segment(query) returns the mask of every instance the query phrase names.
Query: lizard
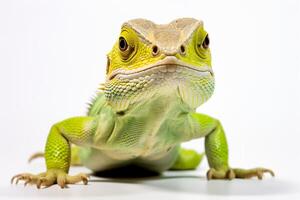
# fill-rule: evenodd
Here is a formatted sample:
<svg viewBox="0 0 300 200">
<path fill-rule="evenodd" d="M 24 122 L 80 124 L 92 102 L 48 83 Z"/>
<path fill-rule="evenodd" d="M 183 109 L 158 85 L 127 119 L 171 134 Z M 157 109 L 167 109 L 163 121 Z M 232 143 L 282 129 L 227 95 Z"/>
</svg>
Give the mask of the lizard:
<svg viewBox="0 0 300 200">
<path fill-rule="evenodd" d="M 222 124 L 219 120 L 208 115 L 196 112 L 196 109 L 210 98 L 214 92 L 215 78 L 211 63 L 210 40 L 207 32 L 204 28 L 203 21 L 192 18 L 179 18 L 167 24 L 157 24 L 147 19 L 133 19 L 126 22 L 121 26 L 120 34 L 112 49 L 107 56 L 106 79 L 99 89 L 96 96 L 91 103 L 86 116 L 72 117 L 54 124 L 51 128 L 45 146 L 45 153 L 46 171 L 38 174 L 23 173 L 13 176 L 11 183 L 23 181 L 27 184 L 35 185 L 39 188 L 57 184 L 63 189 L 69 184 L 75 184 L 79 182 L 88 183 L 89 177 L 83 173 L 72 175 L 67 174 L 76 156 L 77 162 L 96 172 L 133 165 L 159 173 L 169 170 L 187 170 L 196 169 L 204 155 L 192 150 L 181 148 L 181 143 L 198 138 L 204 137 L 205 154 L 208 160 L 209 168 L 206 175 L 208 180 L 213 179 L 226 179 L 259 177 L 257 179 L 262 179 L 264 173 L 269 173 L 274 177 L 274 172 L 267 168 L 258 167 L 249 169 L 233 168 L 228 163 L 228 144 Z"/>
</svg>

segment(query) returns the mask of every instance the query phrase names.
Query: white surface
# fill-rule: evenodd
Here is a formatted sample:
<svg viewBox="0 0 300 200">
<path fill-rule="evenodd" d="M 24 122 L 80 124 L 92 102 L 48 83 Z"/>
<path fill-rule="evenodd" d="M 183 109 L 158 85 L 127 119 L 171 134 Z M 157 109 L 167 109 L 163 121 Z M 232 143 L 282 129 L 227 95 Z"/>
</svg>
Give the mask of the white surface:
<svg viewBox="0 0 300 200">
<path fill-rule="evenodd" d="M 159 197 L 167 199 L 198 199 L 202 196 L 213 198 L 233 197 L 266 198 L 299 197 L 299 158 L 300 84 L 300 43 L 299 37 L 300 1 L 199 1 L 174 1 L 54 1 L 24 1 L 9 0 L 0 2 L 0 89 L 1 93 L 0 108 L 1 131 L 0 148 L 1 162 L 0 197 L 56 197 L 60 195 L 72 198 L 79 196 L 110 199 L 126 198 L 131 199 L 139 198 L 149 199 Z M 206 182 L 203 178 L 194 177 L 147 180 L 140 182 L 92 182 L 88 187 L 74 186 L 67 190 L 61 191 L 56 187 L 40 191 L 30 188 L 10 186 L 8 181 L 12 175 L 24 171 L 39 172 L 43 169 L 35 164 L 27 165 L 25 161 L 31 153 L 43 149 L 45 139 L 52 124 L 67 117 L 84 114 L 87 102 L 95 91 L 99 83 L 103 82 L 106 62 L 105 55 L 117 39 L 120 26 L 126 20 L 139 17 L 147 18 L 158 23 L 166 23 L 178 17 L 191 17 L 203 19 L 210 36 L 214 70 L 216 75 L 216 90 L 212 99 L 200 108 L 198 112 L 203 112 L 219 118 L 222 122 L 226 131 L 230 150 L 230 161 L 232 166 L 245 167 L 265 166 L 274 169 L 277 178 L 261 181 Z M 203 150 L 202 141 L 196 140 L 186 145 L 199 151 Z M 192 175 L 205 174 L 208 165 L 204 161 L 199 172 L 193 172 Z M 185 175 L 177 172 L 176 177 Z"/>
<path fill-rule="evenodd" d="M 96 199 L 170 199 L 174 200 L 181 199 L 198 199 L 204 197 L 208 199 L 217 199 L 232 198 L 239 199 L 242 197 L 261 199 L 283 199 L 283 197 L 290 199 L 299 199 L 299 188 L 297 188 L 297 182 L 280 177 L 274 179 L 267 176 L 265 180 L 261 181 L 255 179 L 249 180 L 219 181 L 207 181 L 204 175 L 204 169 L 201 168 L 197 171 L 174 172 L 176 171 L 165 172 L 162 177 L 137 178 L 125 179 L 120 178 L 116 179 L 101 178 L 92 176 L 88 185 L 72 185 L 67 189 L 61 190 L 57 185 L 49 188 L 37 190 L 35 187 L 25 187 L 21 184 L 16 186 L 7 184 L 0 188 L 1 195 L 0 197 L 21 199 L 28 198 L 33 198 L 40 199 L 41 197 L 50 199 L 59 197 L 75 199 L 77 198 Z M 86 169 L 80 167 L 72 169 L 71 173 L 88 172 Z M 35 163 L 31 170 L 42 170 L 41 166 Z"/>
</svg>

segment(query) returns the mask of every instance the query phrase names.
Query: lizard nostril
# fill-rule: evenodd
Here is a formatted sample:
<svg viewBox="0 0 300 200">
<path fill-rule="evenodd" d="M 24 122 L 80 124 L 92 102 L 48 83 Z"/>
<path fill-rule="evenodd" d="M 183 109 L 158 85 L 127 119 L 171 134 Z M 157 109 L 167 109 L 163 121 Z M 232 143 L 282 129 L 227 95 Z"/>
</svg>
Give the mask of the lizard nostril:
<svg viewBox="0 0 300 200">
<path fill-rule="evenodd" d="M 155 45 L 152 47 L 152 53 L 154 56 L 158 55 L 159 51 L 158 47 Z"/>
<path fill-rule="evenodd" d="M 183 56 L 186 52 L 185 47 L 186 46 L 182 45 L 180 47 L 180 52 Z"/>
</svg>

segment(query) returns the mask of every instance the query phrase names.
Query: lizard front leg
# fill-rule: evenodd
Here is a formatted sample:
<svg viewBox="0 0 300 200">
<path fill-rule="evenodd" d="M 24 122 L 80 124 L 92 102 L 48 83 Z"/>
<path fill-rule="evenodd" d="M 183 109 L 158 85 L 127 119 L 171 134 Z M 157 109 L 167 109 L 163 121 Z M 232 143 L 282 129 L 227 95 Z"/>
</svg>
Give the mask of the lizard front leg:
<svg viewBox="0 0 300 200">
<path fill-rule="evenodd" d="M 228 147 L 226 138 L 225 133 L 221 124 L 218 120 L 203 114 L 193 113 L 192 116 L 198 123 L 199 127 L 197 133 L 202 136 L 205 135 L 205 152 L 207 156 L 208 162 L 210 168 L 207 173 L 207 177 L 210 181 L 210 179 L 225 179 L 242 178 L 246 178 L 257 177 L 260 179 L 262 179 L 264 173 L 267 172 L 274 176 L 274 172 L 272 170 L 264 168 L 243 169 L 237 168 L 231 168 L 228 163 Z"/>
<path fill-rule="evenodd" d="M 74 117 L 65 120 L 53 125 L 48 136 L 45 149 L 45 156 L 47 171 L 36 175 L 28 173 L 24 173 L 16 175 L 12 179 L 12 184 L 16 179 L 16 184 L 21 180 L 25 181 L 25 185 L 29 183 L 30 184 L 36 184 L 39 189 L 42 186 L 50 186 L 57 183 L 62 188 L 66 187 L 68 183 L 69 184 L 73 184 L 82 181 L 87 184 L 88 180 L 88 176 L 81 173 L 75 176 L 68 175 L 68 170 L 69 172 L 71 154 L 70 143 L 73 143 L 77 145 L 82 145 L 86 146 L 91 144 L 92 138 L 96 130 L 98 124 L 98 120 L 93 117 Z"/>
</svg>

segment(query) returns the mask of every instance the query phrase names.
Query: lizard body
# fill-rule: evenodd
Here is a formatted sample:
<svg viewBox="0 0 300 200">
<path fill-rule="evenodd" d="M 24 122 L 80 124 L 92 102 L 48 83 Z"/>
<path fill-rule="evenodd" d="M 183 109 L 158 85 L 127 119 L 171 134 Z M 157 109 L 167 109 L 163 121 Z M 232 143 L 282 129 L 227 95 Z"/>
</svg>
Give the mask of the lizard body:
<svg viewBox="0 0 300 200">
<path fill-rule="evenodd" d="M 204 29 L 202 21 L 190 18 L 182 18 L 165 25 L 157 25 L 150 21 L 142 19 L 134 19 L 123 24 L 119 38 L 108 55 L 108 59 L 106 72 L 107 76 L 105 83 L 90 106 L 87 116 L 75 117 L 64 120 L 53 125 L 50 131 L 45 148 L 46 172 L 36 175 L 25 173 L 14 176 L 12 180 L 17 179 L 39 186 L 49 186 L 56 183 L 63 187 L 67 185 L 81 181 L 87 182 L 87 176 L 83 174 L 72 176 L 68 174 L 71 163 L 71 143 L 79 147 L 78 156 L 79 162 L 95 172 L 131 165 L 137 165 L 152 171 L 161 172 L 170 169 L 176 169 L 183 170 L 196 168 L 201 161 L 202 155 L 190 150 L 180 149 L 180 143 L 205 136 L 205 149 L 210 169 L 207 174 L 208 179 L 220 179 L 249 178 L 255 176 L 261 179 L 264 172 L 269 172 L 273 175 L 272 171 L 264 168 L 244 169 L 231 168 L 228 163 L 228 149 L 225 134 L 221 124 L 217 119 L 196 112 L 196 108 L 209 99 L 214 89 L 214 76 L 211 65 L 211 59 L 208 34 Z"/>
</svg>

